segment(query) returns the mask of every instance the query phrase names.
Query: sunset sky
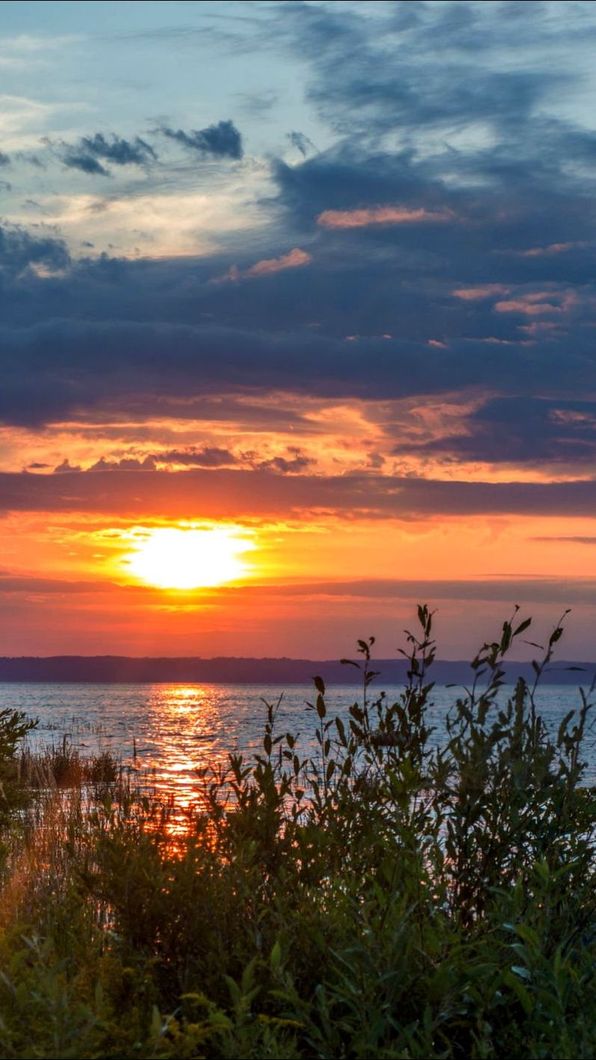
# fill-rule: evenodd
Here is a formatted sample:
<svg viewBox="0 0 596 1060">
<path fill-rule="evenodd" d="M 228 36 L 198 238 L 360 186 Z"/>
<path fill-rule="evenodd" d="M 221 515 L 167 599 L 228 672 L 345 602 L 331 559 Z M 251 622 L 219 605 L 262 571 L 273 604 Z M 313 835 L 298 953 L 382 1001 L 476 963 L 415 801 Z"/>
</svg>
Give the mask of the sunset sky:
<svg viewBox="0 0 596 1060">
<path fill-rule="evenodd" d="M 74 654 L 303 656 L 323 658 L 349 654 L 356 638 L 377 634 L 380 655 L 392 655 L 420 600 L 436 607 L 441 657 L 468 657 L 517 603 L 535 617 L 538 640 L 570 606 L 564 657 L 596 658 L 596 4 L 579 2 L 202 2 L 0 3 L 0 359 L 0 655 Z"/>
</svg>

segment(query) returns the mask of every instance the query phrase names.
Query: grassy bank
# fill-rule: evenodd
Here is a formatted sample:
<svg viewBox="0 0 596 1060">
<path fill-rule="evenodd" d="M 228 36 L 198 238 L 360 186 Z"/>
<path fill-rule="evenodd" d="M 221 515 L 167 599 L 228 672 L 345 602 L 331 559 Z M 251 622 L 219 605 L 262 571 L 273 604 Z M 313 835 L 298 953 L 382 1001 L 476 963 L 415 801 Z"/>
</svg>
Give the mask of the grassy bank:
<svg viewBox="0 0 596 1060">
<path fill-rule="evenodd" d="M 418 633 L 409 637 L 410 683 L 396 704 L 374 695 L 370 642 L 358 642 L 362 697 L 343 722 L 328 717 L 323 681 L 316 679 L 312 708 L 318 719 L 318 752 L 302 752 L 298 736 L 277 731 L 275 705 L 267 707 L 261 754 L 251 761 L 232 755 L 227 772 L 202 772 L 200 808 L 188 816 L 184 829 L 166 808 L 137 793 L 109 759 L 92 763 L 18 757 L 24 719 L 2 718 L 13 734 L 1 744 L 4 811 L 0 919 L 0 1056 L 5 1057 L 325 1057 L 593 1057 L 596 1053 L 596 894 L 594 886 L 594 792 L 584 786 L 582 749 L 590 719 L 590 697 L 578 692 L 578 709 L 550 736 L 537 710 L 538 680 L 562 632 L 554 630 L 532 688 L 520 681 L 508 703 L 502 700 L 502 660 L 526 623 L 505 622 L 497 642 L 485 646 L 474 661 L 475 685 L 454 695 L 446 745 L 435 748 L 425 709 L 432 695 L 432 617 L 420 607 Z"/>
</svg>

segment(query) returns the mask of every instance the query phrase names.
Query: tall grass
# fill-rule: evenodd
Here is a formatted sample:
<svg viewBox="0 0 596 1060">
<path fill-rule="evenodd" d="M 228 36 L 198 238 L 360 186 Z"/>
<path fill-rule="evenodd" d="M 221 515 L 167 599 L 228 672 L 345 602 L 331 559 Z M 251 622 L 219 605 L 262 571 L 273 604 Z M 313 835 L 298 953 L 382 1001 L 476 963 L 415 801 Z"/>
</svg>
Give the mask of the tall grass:
<svg viewBox="0 0 596 1060">
<path fill-rule="evenodd" d="M 135 794 L 116 773 L 95 788 L 83 771 L 70 788 L 39 786 L 29 811 L 6 826 L 6 858 L 0 911 L 0 1049 L 2 1057 L 310 1057 L 333 1058 L 593 1057 L 596 1053 L 594 791 L 584 784 L 583 748 L 591 711 L 590 692 L 578 692 L 578 708 L 550 735 L 538 712 L 539 679 L 563 631 L 557 624 L 530 687 L 520 680 L 509 697 L 503 688 L 503 658 L 528 625 L 514 616 L 472 662 L 472 686 L 454 695 L 444 743 L 438 747 L 428 720 L 435 649 L 429 608 L 420 607 L 418 632 L 408 635 L 409 681 L 396 703 L 374 693 L 373 641 L 359 641 L 358 667 L 363 693 L 344 719 L 329 717 L 324 682 L 316 677 L 312 705 L 318 723 L 316 752 L 301 750 L 298 735 L 278 730 L 276 704 L 267 704 L 261 752 L 253 760 L 231 754 L 227 770 L 202 770 L 200 808 L 174 836 L 165 808 Z"/>
</svg>

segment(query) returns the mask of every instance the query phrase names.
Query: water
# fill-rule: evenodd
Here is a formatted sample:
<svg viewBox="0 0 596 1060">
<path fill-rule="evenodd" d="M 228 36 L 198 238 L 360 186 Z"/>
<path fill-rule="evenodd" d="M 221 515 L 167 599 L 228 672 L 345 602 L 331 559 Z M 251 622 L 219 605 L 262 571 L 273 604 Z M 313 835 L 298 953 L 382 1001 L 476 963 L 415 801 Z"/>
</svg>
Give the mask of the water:
<svg viewBox="0 0 596 1060">
<path fill-rule="evenodd" d="M 180 684 L 78 684 L 0 683 L 0 707 L 21 710 L 40 723 L 27 740 L 34 750 L 61 744 L 64 738 L 86 755 L 108 750 L 121 759 L 127 768 L 150 780 L 158 792 L 175 795 L 184 805 L 191 802 L 197 790 L 197 768 L 212 764 L 226 765 L 228 751 L 241 751 L 248 754 L 261 749 L 265 714 L 264 700 L 277 703 L 281 689 L 262 685 Z M 315 715 L 304 708 L 313 697 L 312 685 L 291 686 L 283 692 L 278 714 L 278 732 L 300 732 L 303 753 L 314 745 Z M 566 712 L 581 705 L 578 691 L 568 686 L 549 686 L 540 691 L 539 708 L 550 730 L 555 730 Z M 434 739 L 440 741 L 444 735 L 444 717 L 456 694 L 456 690 L 438 686 L 433 691 L 433 705 L 429 713 L 430 722 L 438 728 Z M 349 705 L 361 699 L 361 686 L 341 686 L 327 693 L 328 713 L 346 716 Z M 593 726 L 586 741 L 586 756 L 589 762 L 587 781 L 596 784 L 596 738 Z M 400 687 L 385 688 L 390 702 L 399 697 Z"/>
</svg>

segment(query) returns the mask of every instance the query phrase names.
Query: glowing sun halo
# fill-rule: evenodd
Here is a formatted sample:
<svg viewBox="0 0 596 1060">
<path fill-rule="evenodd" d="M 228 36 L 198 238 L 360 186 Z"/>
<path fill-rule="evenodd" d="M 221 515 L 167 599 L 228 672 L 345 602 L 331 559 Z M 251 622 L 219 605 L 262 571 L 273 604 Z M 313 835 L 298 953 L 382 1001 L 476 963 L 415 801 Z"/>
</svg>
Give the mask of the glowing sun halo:
<svg viewBox="0 0 596 1060">
<path fill-rule="evenodd" d="M 159 588 L 185 590 L 220 585 L 234 580 L 246 573 L 246 567 L 241 558 L 241 554 L 255 547 L 250 541 L 241 539 L 234 531 L 227 528 L 202 529 L 180 528 L 158 528 L 150 531 L 126 559 L 127 570 L 148 584 Z"/>
</svg>

